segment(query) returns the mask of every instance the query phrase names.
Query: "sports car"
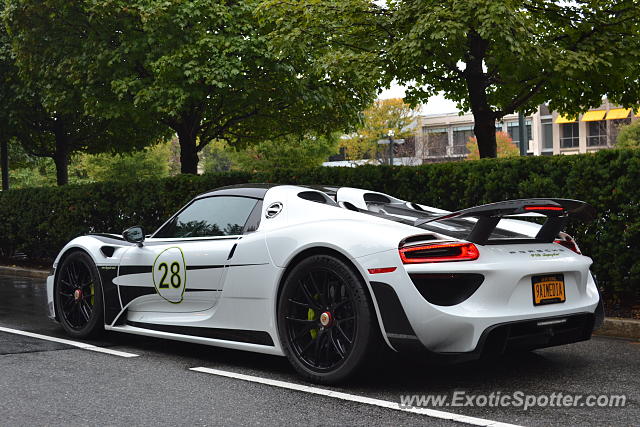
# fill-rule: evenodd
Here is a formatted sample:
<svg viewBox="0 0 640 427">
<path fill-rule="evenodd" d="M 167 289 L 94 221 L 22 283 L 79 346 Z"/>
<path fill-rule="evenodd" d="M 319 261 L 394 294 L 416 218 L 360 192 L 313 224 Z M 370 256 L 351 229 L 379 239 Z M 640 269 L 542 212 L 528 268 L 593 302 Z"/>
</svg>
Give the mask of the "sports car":
<svg viewBox="0 0 640 427">
<path fill-rule="evenodd" d="M 383 346 L 393 350 L 472 359 L 513 350 L 528 350 L 587 340 L 604 317 L 599 292 L 589 268 L 593 261 L 581 253 L 576 242 L 563 231 L 570 220 L 589 221 L 595 216 L 594 208 L 581 201 L 553 198 L 504 201 L 451 212 L 408 201 L 375 191 L 344 187 L 250 184 L 220 188 L 197 196 L 148 236 L 140 225 L 129 228 L 121 234 L 90 234 L 73 239 L 59 252 L 47 281 L 48 311 L 70 336 L 83 339 L 108 330 L 284 356 L 306 380 L 321 383 L 334 383 L 348 378 Z"/>
</svg>

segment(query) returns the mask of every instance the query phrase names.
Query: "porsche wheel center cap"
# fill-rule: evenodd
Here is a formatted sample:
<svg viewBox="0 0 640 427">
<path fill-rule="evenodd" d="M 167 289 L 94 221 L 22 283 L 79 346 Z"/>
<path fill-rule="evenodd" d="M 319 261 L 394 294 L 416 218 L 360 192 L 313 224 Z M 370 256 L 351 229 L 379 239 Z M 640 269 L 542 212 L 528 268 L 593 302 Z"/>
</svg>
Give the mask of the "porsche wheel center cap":
<svg viewBox="0 0 640 427">
<path fill-rule="evenodd" d="M 320 316 L 320 321 L 321 325 L 325 327 L 329 326 L 332 322 L 332 317 L 330 313 L 328 312 L 323 312 Z"/>
<path fill-rule="evenodd" d="M 81 299 L 82 297 L 82 291 L 80 289 L 76 289 L 74 292 L 74 299 L 77 301 Z"/>
</svg>

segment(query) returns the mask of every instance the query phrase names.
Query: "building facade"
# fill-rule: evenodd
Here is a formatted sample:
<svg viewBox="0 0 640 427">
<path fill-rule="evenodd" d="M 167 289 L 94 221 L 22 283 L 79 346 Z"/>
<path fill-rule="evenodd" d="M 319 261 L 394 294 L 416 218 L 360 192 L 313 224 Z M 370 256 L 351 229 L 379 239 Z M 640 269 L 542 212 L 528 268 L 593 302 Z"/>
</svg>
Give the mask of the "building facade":
<svg viewBox="0 0 640 427">
<path fill-rule="evenodd" d="M 546 105 L 541 105 L 536 112 L 526 118 L 529 155 L 544 155 L 585 153 L 613 147 L 621 127 L 630 123 L 640 117 L 640 113 L 635 113 L 630 109 L 624 109 L 605 101 L 602 105 L 587 112 L 574 119 L 561 116 L 556 112 L 550 111 Z M 460 160 L 464 159 L 468 153 L 466 145 L 470 137 L 474 136 L 473 130 L 474 120 L 471 114 L 460 115 L 456 113 L 421 116 L 417 118 L 415 130 L 416 134 L 416 144 L 415 155 L 425 163 Z M 496 126 L 496 131 L 507 132 L 517 146 L 519 139 L 519 126 L 518 115 L 506 115 Z"/>
<path fill-rule="evenodd" d="M 640 118 L 640 113 L 614 105 L 605 100 L 603 104 L 580 115 L 576 118 L 565 117 L 549 109 L 546 105 L 541 105 L 535 113 L 525 118 L 526 131 L 528 142 L 527 155 L 550 155 L 586 153 L 614 147 L 620 128 Z M 418 116 L 412 124 L 414 135 L 405 146 L 395 146 L 394 165 L 415 165 L 429 163 L 463 160 L 468 155 L 467 144 L 470 137 L 474 137 L 474 119 L 472 114 L 450 113 Z M 519 143 L 519 121 L 517 113 L 506 116 L 496 124 L 496 130 L 507 133 L 517 147 Z M 341 151 L 323 164 L 327 166 L 354 166 L 362 164 L 385 164 L 389 161 L 385 158 L 345 161 L 345 153 Z"/>
</svg>

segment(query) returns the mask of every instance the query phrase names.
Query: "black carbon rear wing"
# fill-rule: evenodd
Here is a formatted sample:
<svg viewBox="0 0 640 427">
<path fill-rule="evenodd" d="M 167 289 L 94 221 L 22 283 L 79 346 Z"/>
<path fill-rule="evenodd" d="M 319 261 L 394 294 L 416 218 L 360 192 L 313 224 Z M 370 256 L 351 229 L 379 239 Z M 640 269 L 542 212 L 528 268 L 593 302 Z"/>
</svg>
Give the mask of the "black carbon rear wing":
<svg viewBox="0 0 640 427">
<path fill-rule="evenodd" d="M 413 225 L 418 226 L 433 222 L 457 218 L 477 218 L 478 220 L 465 240 L 479 244 L 489 244 L 489 238 L 503 217 L 514 215 L 532 213 L 541 214 L 547 217 L 545 222 L 535 237 L 536 241 L 542 243 L 551 243 L 565 227 L 569 218 L 575 218 L 587 222 L 595 219 L 596 211 L 592 206 L 582 201 L 567 199 L 545 198 L 531 198 L 505 201 L 477 206 L 440 216 L 426 219 L 417 219 Z"/>
</svg>

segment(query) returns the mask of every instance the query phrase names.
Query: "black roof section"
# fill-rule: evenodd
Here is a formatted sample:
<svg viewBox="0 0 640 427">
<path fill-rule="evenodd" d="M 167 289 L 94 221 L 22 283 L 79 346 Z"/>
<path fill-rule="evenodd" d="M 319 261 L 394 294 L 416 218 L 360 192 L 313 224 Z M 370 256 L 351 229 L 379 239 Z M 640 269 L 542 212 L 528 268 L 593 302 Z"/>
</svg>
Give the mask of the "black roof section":
<svg viewBox="0 0 640 427">
<path fill-rule="evenodd" d="M 229 195 L 242 196 L 263 199 L 267 191 L 271 188 L 287 184 L 263 183 L 249 183 L 245 184 L 239 184 L 221 187 L 199 195 L 195 197 L 196 199 L 205 197 Z M 312 189 L 323 192 L 335 200 L 338 187 L 330 186 L 313 186 L 292 184 L 300 187 Z"/>
<path fill-rule="evenodd" d="M 259 183 L 250 183 L 246 184 L 237 184 L 218 188 L 196 196 L 196 199 L 211 196 L 217 196 L 230 195 L 251 197 L 261 199 L 263 199 L 266 193 L 269 189 L 280 185 L 281 184 Z"/>
</svg>

